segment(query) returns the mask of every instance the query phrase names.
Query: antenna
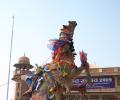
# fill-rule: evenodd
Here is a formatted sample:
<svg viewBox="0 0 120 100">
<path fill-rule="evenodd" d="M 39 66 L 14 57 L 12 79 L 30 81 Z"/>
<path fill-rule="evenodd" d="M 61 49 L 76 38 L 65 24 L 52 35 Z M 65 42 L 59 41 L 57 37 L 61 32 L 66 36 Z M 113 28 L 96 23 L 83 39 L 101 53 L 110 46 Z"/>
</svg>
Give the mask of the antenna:
<svg viewBox="0 0 120 100">
<path fill-rule="evenodd" d="M 12 44 L 13 40 L 13 35 L 14 23 L 14 16 L 12 17 L 13 19 L 12 28 L 11 41 L 10 46 L 10 50 L 9 63 L 8 76 L 8 80 L 7 84 L 8 82 L 7 87 L 7 91 L 6 100 L 8 100 L 9 93 L 9 89 L 10 77 L 10 68 L 11 62 L 12 50 L 12 46 L 13 42 Z"/>
</svg>

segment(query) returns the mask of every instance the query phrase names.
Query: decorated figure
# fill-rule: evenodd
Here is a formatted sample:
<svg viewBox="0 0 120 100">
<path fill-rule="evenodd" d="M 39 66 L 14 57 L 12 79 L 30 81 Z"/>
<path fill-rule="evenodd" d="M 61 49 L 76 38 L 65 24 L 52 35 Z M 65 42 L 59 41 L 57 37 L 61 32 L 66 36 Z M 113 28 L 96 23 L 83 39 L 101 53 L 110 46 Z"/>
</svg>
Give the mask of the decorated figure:
<svg viewBox="0 0 120 100">
<path fill-rule="evenodd" d="M 68 25 L 63 25 L 63 28 L 61 29 L 60 30 L 59 38 L 57 39 L 51 39 L 49 40 L 49 44 L 46 46 L 52 50 L 52 61 L 44 65 L 39 67 L 37 65 L 36 73 L 33 73 L 33 75 L 23 75 L 21 77 L 22 81 L 24 79 L 30 86 L 29 90 L 26 91 L 23 95 L 27 96 L 29 93 L 31 97 L 31 100 L 64 100 L 64 95 L 68 93 L 70 93 L 70 89 L 72 84 L 72 82 L 76 77 L 80 75 L 83 70 L 85 70 L 87 77 L 88 82 L 92 81 L 91 80 L 91 77 L 89 71 L 89 65 L 87 61 L 87 55 L 85 52 L 81 51 L 80 54 L 81 66 L 79 67 L 76 66 L 74 61 L 76 53 L 73 45 L 73 40 L 74 30 L 77 25 L 76 21 L 70 21 L 69 20 Z M 27 76 L 27 78 L 23 78 L 26 77 Z"/>
</svg>

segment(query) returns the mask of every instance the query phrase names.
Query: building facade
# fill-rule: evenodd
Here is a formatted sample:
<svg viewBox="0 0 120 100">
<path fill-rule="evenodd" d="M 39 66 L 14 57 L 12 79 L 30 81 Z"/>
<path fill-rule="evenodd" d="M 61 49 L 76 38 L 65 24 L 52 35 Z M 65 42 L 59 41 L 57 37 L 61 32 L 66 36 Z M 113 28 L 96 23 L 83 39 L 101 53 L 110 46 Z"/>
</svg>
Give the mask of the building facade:
<svg viewBox="0 0 120 100">
<path fill-rule="evenodd" d="M 85 78 L 85 76 L 84 72 L 78 77 L 73 81 L 73 87 L 71 91 L 71 94 L 67 95 L 66 96 L 66 100 L 75 100 L 73 99 L 78 100 L 120 100 L 120 67 L 111 67 L 107 68 L 91 68 L 90 71 L 92 78 L 92 82 L 91 84 L 87 84 L 86 87 L 86 91 L 83 98 L 81 95 L 81 92 L 80 91 L 81 87 L 80 87 L 82 83 Z"/>
</svg>

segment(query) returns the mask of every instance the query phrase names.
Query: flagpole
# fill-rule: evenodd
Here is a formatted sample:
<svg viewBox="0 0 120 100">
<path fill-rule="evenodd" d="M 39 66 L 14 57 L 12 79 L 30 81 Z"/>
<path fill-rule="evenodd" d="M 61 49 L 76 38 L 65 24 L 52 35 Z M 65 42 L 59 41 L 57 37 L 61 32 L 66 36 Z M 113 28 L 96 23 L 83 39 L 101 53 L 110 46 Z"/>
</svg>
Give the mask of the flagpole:
<svg viewBox="0 0 120 100">
<path fill-rule="evenodd" d="M 9 59 L 9 63 L 8 76 L 7 87 L 7 91 L 6 100 L 8 100 L 9 94 L 9 89 L 10 77 L 10 70 L 11 62 L 12 50 L 12 46 L 13 42 L 12 44 L 13 40 L 13 35 L 14 23 L 14 16 L 11 18 L 13 18 L 12 29 L 11 39 L 10 48 L 10 52 Z"/>
</svg>

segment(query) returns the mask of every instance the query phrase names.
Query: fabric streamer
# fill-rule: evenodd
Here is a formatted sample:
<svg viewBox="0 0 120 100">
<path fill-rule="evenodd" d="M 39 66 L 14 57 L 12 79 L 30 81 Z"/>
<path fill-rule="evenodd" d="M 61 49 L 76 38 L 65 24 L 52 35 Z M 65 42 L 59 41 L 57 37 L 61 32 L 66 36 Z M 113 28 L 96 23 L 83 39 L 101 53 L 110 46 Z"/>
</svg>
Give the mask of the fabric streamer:
<svg viewBox="0 0 120 100">
<path fill-rule="evenodd" d="M 63 45 L 64 45 L 65 41 L 57 39 L 50 39 L 49 42 L 49 44 L 47 44 L 47 47 L 53 51 L 57 50 L 57 49 Z"/>
</svg>

